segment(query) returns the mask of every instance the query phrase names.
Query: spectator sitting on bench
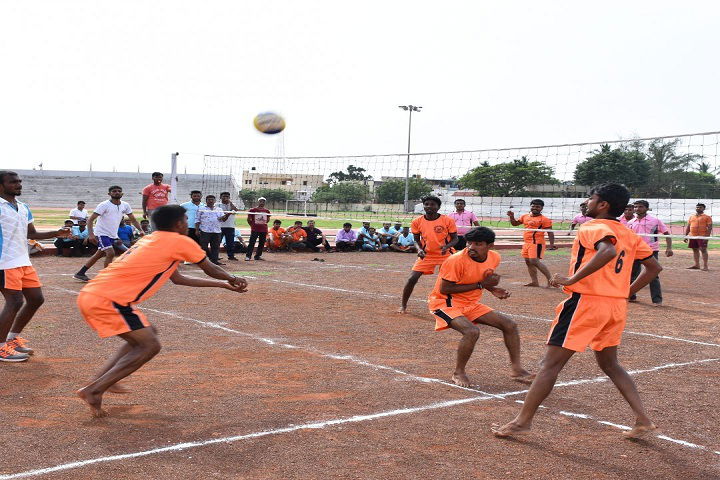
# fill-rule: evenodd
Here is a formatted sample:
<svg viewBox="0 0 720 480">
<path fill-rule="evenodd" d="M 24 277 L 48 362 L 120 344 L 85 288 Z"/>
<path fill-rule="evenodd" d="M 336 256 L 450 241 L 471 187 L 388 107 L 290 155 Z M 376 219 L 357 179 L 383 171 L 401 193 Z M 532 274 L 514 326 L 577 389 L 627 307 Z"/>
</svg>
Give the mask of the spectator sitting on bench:
<svg viewBox="0 0 720 480">
<path fill-rule="evenodd" d="M 307 237 L 305 243 L 308 249 L 314 252 L 318 252 L 321 250 L 317 247 L 322 244 L 325 249 L 327 253 L 331 251 L 331 247 L 328 242 L 324 233 L 319 229 L 315 227 L 315 220 L 309 220 L 306 227 L 302 227 L 304 228 Z"/>
<path fill-rule="evenodd" d="M 305 241 L 307 235 L 302 226 L 302 221 L 295 221 L 293 226 L 287 229 L 284 235 L 284 246 L 291 252 L 296 252 L 297 250 L 306 248 Z"/>
<path fill-rule="evenodd" d="M 284 239 L 286 229 L 281 227 L 282 222 L 278 219 L 274 220 L 272 228 L 270 228 L 268 232 L 268 236 L 266 242 L 266 247 L 268 251 L 272 252 L 276 252 L 281 250 L 285 248 Z"/>
<path fill-rule="evenodd" d="M 73 236 L 65 238 L 58 238 L 54 241 L 54 245 L 56 248 L 56 255 L 61 256 L 70 257 L 72 252 L 72 248 L 76 245 L 76 238 Z M 74 221 L 69 219 L 64 221 L 64 227 L 70 229 L 74 228 Z"/>
<path fill-rule="evenodd" d="M 382 249 L 379 235 L 375 231 L 375 227 L 370 227 L 368 230 L 368 234 L 364 235 L 363 239 L 362 250 L 365 251 L 377 252 L 382 251 Z"/>
<path fill-rule="evenodd" d="M 398 252 L 409 253 L 416 253 L 417 249 L 415 243 L 414 235 L 409 231 L 409 227 L 403 227 L 401 233 L 393 239 L 393 244 L 389 248 L 394 251 Z"/>
<path fill-rule="evenodd" d="M 343 228 L 339 230 L 336 236 L 336 251 L 351 251 L 356 250 L 357 237 L 357 233 L 352 229 L 352 224 L 348 222 L 343 224 Z"/>
</svg>

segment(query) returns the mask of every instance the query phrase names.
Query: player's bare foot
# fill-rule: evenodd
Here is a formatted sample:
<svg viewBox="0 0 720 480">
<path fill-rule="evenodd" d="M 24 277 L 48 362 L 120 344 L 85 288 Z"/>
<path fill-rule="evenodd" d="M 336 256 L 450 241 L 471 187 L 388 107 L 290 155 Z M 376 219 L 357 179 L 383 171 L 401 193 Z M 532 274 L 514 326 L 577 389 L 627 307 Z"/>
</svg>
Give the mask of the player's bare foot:
<svg viewBox="0 0 720 480">
<path fill-rule="evenodd" d="M 524 369 L 517 370 L 513 370 L 510 378 L 520 383 L 531 384 L 535 378 L 537 374 L 531 373 Z"/>
<path fill-rule="evenodd" d="M 707 267 L 703 268 L 702 267 L 702 271 L 706 271 L 705 272 L 709 271 L 709 268 Z"/>
<path fill-rule="evenodd" d="M 626 438 L 631 439 L 641 438 L 642 436 L 646 435 L 651 432 L 657 430 L 657 426 L 652 423 L 648 424 L 650 425 L 637 424 L 629 431 L 623 432 L 623 436 Z"/>
<path fill-rule="evenodd" d="M 530 431 L 530 427 L 518 425 L 513 421 L 501 426 L 498 424 L 494 424 L 491 428 L 492 433 L 497 437 L 504 438 L 508 437 L 528 434 Z"/>
<path fill-rule="evenodd" d="M 539 283 L 534 282 L 530 282 L 530 283 L 525 284 L 522 286 L 529 287 L 538 287 L 540 286 Z"/>
<path fill-rule="evenodd" d="M 107 388 L 107 392 L 119 394 L 127 394 L 131 392 L 131 391 L 122 384 L 121 383 L 117 383 Z"/>
<path fill-rule="evenodd" d="M 699 268 L 701 267 L 693 265 L 695 266 L 686 267 L 688 268 L 686 269 L 696 270 L 701 269 Z"/>
<path fill-rule="evenodd" d="M 398 309 L 397 313 L 406 314 L 407 312 L 407 307 L 403 306 L 402 306 Z"/>
<path fill-rule="evenodd" d="M 91 413 L 94 418 L 100 418 L 105 417 L 108 415 L 106 411 L 101 408 L 102 402 L 102 395 L 95 394 L 85 391 L 85 389 L 81 389 L 76 392 L 79 398 L 80 398 L 87 403 L 91 410 Z"/>
<path fill-rule="evenodd" d="M 468 377 L 465 373 L 454 373 L 452 376 L 452 381 L 457 385 L 462 387 L 467 388 L 471 386 L 471 383 Z"/>
</svg>

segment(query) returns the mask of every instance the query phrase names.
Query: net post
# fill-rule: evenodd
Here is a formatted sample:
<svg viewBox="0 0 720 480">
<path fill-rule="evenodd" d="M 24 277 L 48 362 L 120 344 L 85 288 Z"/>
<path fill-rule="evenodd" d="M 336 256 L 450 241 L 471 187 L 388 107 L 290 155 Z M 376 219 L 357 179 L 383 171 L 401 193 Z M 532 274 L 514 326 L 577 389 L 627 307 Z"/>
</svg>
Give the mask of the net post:
<svg viewBox="0 0 720 480">
<path fill-rule="evenodd" d="M 177 204 L 177 192 L 176 194 L 177 188 L 177 158 L 180 154 L 176 152 L 171 154 L 171 174 L 170 172 L 171 181 L 170 204 Z"/>
</svg>

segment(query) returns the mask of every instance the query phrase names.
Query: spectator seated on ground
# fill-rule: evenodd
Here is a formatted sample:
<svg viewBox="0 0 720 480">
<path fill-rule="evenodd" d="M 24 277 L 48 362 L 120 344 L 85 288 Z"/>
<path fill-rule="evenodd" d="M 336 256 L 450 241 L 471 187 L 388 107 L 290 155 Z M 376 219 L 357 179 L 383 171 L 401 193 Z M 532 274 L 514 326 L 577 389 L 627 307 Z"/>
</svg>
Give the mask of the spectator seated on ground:
<svg viewBox="0 0 720 480">
<path fill-rule="evenodd" d="M 87 228 L 87 220 L 79 220 L 78 225 L 72 227 L 72 235 L 76 240 L 73 254 L 77 256 L 91 255 L 95 253 L 97 246 L 90 242 L 89 241 L 89 232 Z"/>
<path fill-rule="evenodd" d="M 409 253 L 417 253 L 417 249 L 415 243 L 414 235 L 409 231 L 409 227 L 403 227 L 401 233 L 393 239 L 393 244 L 389 248 L 394 251 L 398 252 Z"/>
<path fill-rule="evenodd" d="M 287 229 L 282 228 L 281 225 L 282 224 L 281 220 L 274 220 L 273 225 L 269 230 L 266 242 L 266 247 L 268 251 L 275 252 L 282 250 L 286 248 L 284 241 L 284 237 Z"/>
<path fill-rule="evenodd" d="M 336 251 L 351 251 L 356 250 L 356 245 L 358 236 L 356 232 L 352 228 L 352 224 L 348 222 L 343 224 L 343 228 L 339 230 L 336 236 Z"/>
<path fill-rule="evenodd" d="M 363 243 L 361 247 L 363 251 L 368 251 L 375 252 L 382 251 L 382 249 L 379 235 L 375 231 L 375 227 L 370 227 L 367 234 L 363 236 Z"/>
<path fill-rule="evenodd" d="M 141 229 L 144 235 L 148 235 L 151 233 L 150 230 L 150 224 L 149 220 L 145 219 L 144 219 L 140 221 L 140 223 Z M 134 241 L 137 241 L 140 237 L 140 232 L 134 230 Z"/>
<path fill-rule="evenodd" d="M 70 257 L 72 253 L 72 250 L 76 243 L 75 237 L 71 236 L 66 238 L 56 238 L 54 245 L 57 251 L 56 255 L 61 256 Z M 70 229 L 74 228 L 74 221 L 69 219 L 64 221 L 64 227 Z"/>
<path fill-rule="evenodd" d="M 382 227 L 376 231 L 379 236 L 381 242 L 381 246 L 384 250 L 388 248 L 390 244 L 392 244 L 394 236 L 393 230 L 390 222 L 384 222 Z"/>
<path fill-rule="evenodd" d="M 302 221 L 295 221 L 293 226 L 289 227 L 285 233 L 283 242 L 286 248 L 291 252 L 295 252 L 299 249 L 306 249 L 305 239 L 307 238 L 307 234 L 302 226 Z"/>
<path fill-rule="evenodd" d="M 242 233 L 240 229 L 235 228 L 234 235 L 234 244 L 233 253 L 247 253 L 247 246 L 242 237 Z M 220 244 L 225 247 L 226 242 L 224 236 L 223 237 Z"/>
<path fill-rule="evenodd" d="M 132 226 L 127 224 L 125 218 L 122 218 L 118 229 L 118 239 L 120 244 L 125 247 L 125 250 L 131 246 L 133 242 L 134 238 L 134 231 Z"/>
<path fill-rule="evenodd" d="M 393 236 L 393 238 L 397 237 L 402 231 L 401 221 L 400 223 L 399 221 L 394 223 L 393 227 L 390 228 L 390 231 Z"/>
<path fill-rule="evenodd" d="M 317 246 L 322 245 L 328 253 L 331 251 L 331 247 L 328 242 L 325 235 L 320 229 L 316 228 L 314 220 L 309 220 L 306 227 L 303 227 L 306 233 L 306 248 L 314 252 L 319 252 L 320 250 Z"/>
<path fill-rule="evenodd" d="M 356 244 L 357 249 L 360 250 L 364 243 L 364 239 L 369 236 L 370 222 L 362 222 L 362 227 L 358 230 L 358 234 Z"/>
</svg>

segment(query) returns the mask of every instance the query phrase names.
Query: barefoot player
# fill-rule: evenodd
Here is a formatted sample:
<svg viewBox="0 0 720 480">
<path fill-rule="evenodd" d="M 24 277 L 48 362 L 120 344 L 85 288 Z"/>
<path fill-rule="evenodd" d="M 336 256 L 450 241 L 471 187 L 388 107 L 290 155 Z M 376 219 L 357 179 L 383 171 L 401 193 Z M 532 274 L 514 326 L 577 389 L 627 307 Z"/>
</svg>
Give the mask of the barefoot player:
<svg viewBox="0 0 720 480">
<path fill-rule="evenodd" d="M 531 280 L 531 282 L 524 285 L 530 287 L 540 287 L 537 274 L 538 270 L 547 278 L 547 287 L 549 287 L 551 275 L 549 270 L 542 260 L 546 248 L 545 244 L 545 232 L 531 231 L 527 231 L 523 233 L 524 241 L 521 254 L 525 261 Z M 524 225 L 526 229 L 552 229 L 552 220 L 541 213 L 544 207 L 544 202 L 540 199 L 533 199 L 530 204 L 530 213 L 523 215 L 518 219 L 515 219 L 514 212 L 510 211 L 507 212 L 510 222 L 514 226 Z M 553 232 L 547 232 L 550 244 L 547 248 L 549 250 L 555 250 Z"/>
<path fill-rule="evenodd" d="M 500 427 L 492 429 L 496 436 L 504 437 L 528 432 L 537 409 L 552 390 L 559 373 L 575 352 L 582 352 L 589 346 L 594 350 L 597 363 L 618 389 L 629 404 L 636 416 L 635 426 L 624 435 L 629 438 L 638 437 L 656 428 L 648 416 L 632 379 L 618 362 L 617 351 L 626 322 L 628 297 L 649 283 L 662 269 L 653 255 L 652 249 L 639 237 L 616 220 L 627 204 L 630 194 L 624 186 L 617 184 L 605 184 L 593 189 L 588 200 L 588 215 L 595 219 L 582 226 L 574 240 L 569 277 L 554 275 L 552 285 L 562 286 L 570 296 L 556 308 L 557 315 L 551 327 L 547 342 L 547 351 L 541 367 L 524 401 L 521 411 L 514 420 Z M 644 267 L 642 274 L 630 285 L 630 272 L 634 260 L 640 261 Z"/>
<path fill-rule="evenodd" d="M 511 377 L 519 381 L 531 382 L 533 376 L 523 368 L 520 362 L 520 339 L 516 323 L 506 315 L 496 311 L 480 302 L 484 289 L 499 299 L 506 299 L 511 295 L 508 291 L 497 286 L 500 278 L 495 272 L 500 262 L 500 255 L 492 249 L 495 239 L 495 233 L 487 227 L 471 228 L 465 235 L 466 248 L 448 258 L 442 265 L 434 288 L 428 299 L 428 306 L 436 321 L 435 331 L 451 328 L 463 334 L 458 346 L 456 367 L 452 377 L 453 382 L 462 387 L 469 387 L 471 383 L 466 373 L 465 368 L 479 336 L 479 329 L 475 324 L 489 325 L 502 331 L 511 362 Z"/>
<path fill-rule="evenodd" d="M 153 212 L 152 222 L 156 229 L 153 234 L 141 239 L 116 261 L 103 270 L 80 291 L 77 302 L 83 317 L 101 338 L 118 336 L 127 342 L 114 356 L 108 360 L 94 380 L 76 393 L 90 406 L 93 416 L 98 417 L 107 415 L 102 409 L 102 395 L 120 380 L 137 370 L 159 352 L 161 347 L 155 330 L 148 322 L 146 316 L 134 306 L 153 296 L 169 278 L 174 284 L 198 287 L 220 287 L 236 292 L 246 292 L 247 283 L 244 279 L 236 277 L 210 262 L 201 247 L 187 236 L 188 224 L 185 208 L 175 205 L 160 206 Z M 182 261 L 188 261 L 198 264 L 206 274 L 221 281 L 186 277 L 176 270 Z"/>
<path fill-rule="evenodd" d="M 418 258 L 413 266 L 411 274 L 404 287 L 402 294 L 400 313 L 406 313 L 408 301 L 416 284 L 422 275 L 429 275 L 435 273 L 435 267 L 440 265 L 453 253 L 452 248 L 458 241 L 456 223 L 449 217 L 438 213 L 442 201 L 436 196 L 428 196 L 422 199 L 425 212 L 423 216 L 414 219 L 411 224 L 411 230 L 415 238 L 415 244 Z"/>
</svg>

